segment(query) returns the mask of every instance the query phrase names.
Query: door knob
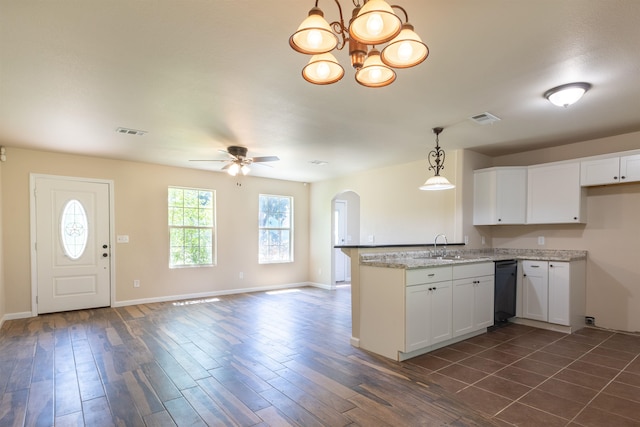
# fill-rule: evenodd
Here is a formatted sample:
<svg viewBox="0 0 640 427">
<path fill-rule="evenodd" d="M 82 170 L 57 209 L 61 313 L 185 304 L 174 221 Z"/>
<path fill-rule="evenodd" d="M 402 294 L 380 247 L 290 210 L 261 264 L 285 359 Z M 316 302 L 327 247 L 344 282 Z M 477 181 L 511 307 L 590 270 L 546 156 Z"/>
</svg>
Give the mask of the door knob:
<svg viewBox="0 0 640 427">
<path fill-rule="evenodd" d="M 103 249 L 107 249 L 108 247 L 109 246 L 105 244 L 101 247 L 103 247 Z"/>
</svg>

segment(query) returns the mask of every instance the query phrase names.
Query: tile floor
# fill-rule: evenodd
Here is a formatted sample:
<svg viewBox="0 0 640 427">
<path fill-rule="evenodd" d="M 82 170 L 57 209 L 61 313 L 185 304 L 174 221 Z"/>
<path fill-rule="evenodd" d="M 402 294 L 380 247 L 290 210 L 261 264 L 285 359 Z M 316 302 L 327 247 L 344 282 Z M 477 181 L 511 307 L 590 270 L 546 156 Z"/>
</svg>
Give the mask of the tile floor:
<svg viewBox="0 0 640 427">
<path fill-rule="evenodd" d="M 406 361 L 432 371 L 430 378 L 442 387 L 456 394 L 473 408 L 492 417 L 499 424 L 525 426 L 640 426 L 640 336 L 620 333 L 594 328 L 585 328 L 571 335 L 513 324 Z"/>
</svg>

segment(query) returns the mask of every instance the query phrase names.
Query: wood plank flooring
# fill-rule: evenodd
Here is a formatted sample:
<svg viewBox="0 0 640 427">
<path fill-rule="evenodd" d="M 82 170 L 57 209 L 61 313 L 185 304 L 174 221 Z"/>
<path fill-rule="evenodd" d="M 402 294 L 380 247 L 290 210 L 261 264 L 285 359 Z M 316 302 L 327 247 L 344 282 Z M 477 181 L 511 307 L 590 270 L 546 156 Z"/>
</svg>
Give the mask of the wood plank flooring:
<svg viewBox="0 0 640 427">
<path fill-rule="evenodd" d="M 640 338 L 598 330 L 570 337 L 514 325 L 399 364 L 351 346 L 350 288 L 331 291 L 304 287 L 295 292 L 239 294 L 212 299 L 60 313 L 6 322 L 0 332 L 0 426 L 360 426 L 484 426 L 539 425 L 604 425 L 613 419 L 619 425 L 640 425 Z"/>
<path fill-rule="evenodd" d="M 304 287 L 300 291 L 276 294 L 256 293 L 220 297 L 218 301 L 188 301 L 60 313 L 5 322 L 0 335 L 0 426 L 80 426 L 199 426 L 328 426 L 491 425 L 490 421 L 454 399 L 437 385 L 425 387 L 429 371 L 412 365 L 404 365 L 382 359 L 350 346 L 350 288 L 331 291 Z"/>
</svg>

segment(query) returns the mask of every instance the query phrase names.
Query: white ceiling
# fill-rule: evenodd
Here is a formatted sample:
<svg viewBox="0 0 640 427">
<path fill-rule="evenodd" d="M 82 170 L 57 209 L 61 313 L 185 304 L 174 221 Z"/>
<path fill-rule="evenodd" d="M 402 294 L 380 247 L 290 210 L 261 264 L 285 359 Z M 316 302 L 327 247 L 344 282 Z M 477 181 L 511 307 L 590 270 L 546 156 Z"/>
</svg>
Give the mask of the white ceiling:
<svg viewBox="0 0 640 427">
<path fill-rule="evenodd" d="M 5 145 L 213 170 L 219 170 L 221 163 L 195 163 L 188 160 L 224 158 L 218 151 L 230 145 L 245 145 L 253 156 L 277 155 L 282 159 L 271 168 L 254 166 L 252 175 L 311 182 L 368 169 L 423 159 L 434 145 L 433 126 L 445 127 L 439 141 L 444 150 L 467 149 L 497 155 L 636 131 L 640 131 L 640 0 L 389 0 L 405 8 L 416 31 L 430 48 L 430 56 L 418 67 L 398 71 L 397 81 L 387 88 L 367 89 L 355 83 L 346 50 L 334 53 L 347 72 L 341 81 L 331 86 L 313 86 L 302 79 L 301 70 L 309 58 L 290 49 L 288 39 L 314 4 L 314 0 L 0 0 L 0 144 Z M 580 102 L 566 109 L 555 107 L 541 96 L 548 88 L 574 81 L 586 81 L 594 85 Z M 477 125 L 468 117 L 487 111 L 503 119 L 492 125 Z M 318 1 L 328 21 L 338 20 L 338 8 L 333 0 Z M 147 131 L 143 137 L 115 133 L 118 126 Z M 351 15 L 352 1 L 341 0 L 345 19 Z M 330 162 L 323 167 L 309 163 L 315 159 Z"/>
</svg>

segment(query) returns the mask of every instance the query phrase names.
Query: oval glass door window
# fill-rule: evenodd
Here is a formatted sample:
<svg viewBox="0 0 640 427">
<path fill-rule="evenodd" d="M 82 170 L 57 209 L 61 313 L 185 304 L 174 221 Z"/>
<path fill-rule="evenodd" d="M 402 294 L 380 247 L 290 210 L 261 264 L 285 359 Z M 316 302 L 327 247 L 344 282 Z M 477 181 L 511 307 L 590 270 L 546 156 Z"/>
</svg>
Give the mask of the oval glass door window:
<svg viewBox="0 0 640 427">
<path fill-rule="evenodd" d="M 72 199 L 65 206 L 62 214 L 60 227 L 62 244 L 66 255 L 73 260 L 80 258 L 85 251 L 88 239 L 88 224 L 86 211 L 78 200 Z"/>
</svg>

